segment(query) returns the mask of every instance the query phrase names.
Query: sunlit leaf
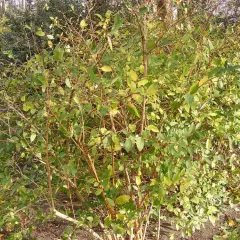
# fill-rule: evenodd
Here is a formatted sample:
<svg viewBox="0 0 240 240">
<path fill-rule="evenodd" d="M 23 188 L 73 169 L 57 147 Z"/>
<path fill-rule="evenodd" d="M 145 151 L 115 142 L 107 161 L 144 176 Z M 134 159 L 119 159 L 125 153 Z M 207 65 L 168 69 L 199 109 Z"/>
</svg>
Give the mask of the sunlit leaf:
<svg viewBox="0 0 240 240">
<path fill-rule="evenodd" d="M 88 26 L 88 25 L 84 19 L 82 21 L 81 19 L 80 26 L 82 28 L 84 28 Z"/>
<path fill-rule="evenodd" d="M 129 203 L 130 197 L 129 195 L 122 195 L 118 197 L 117 197 L 115 201 L 116 204 L 119 205 L 123 205 L 127 203 L 128 201 Z"/>
<path fill-rule="evenodd" d="M 199 84 L 197 83 L 195 83 L 190 87 L 189 94 L 194 94 L 198 91 L 199 87 Z"/>
<path fill-rule="evenodd" d="M 133 144 L 131 140 L 131 139 L 128 138 L 125 142 L 124 147 L 127 152 L 130 152 L 133 146 Z"/>
<path fill-rule="evenodd" d="M 36 138 L 37 134 L 36 136 L 36 133 L 32 133 L 30 137 L 31 142 L 33 142 Z"/>
<path fill-rule="evenodd" d="M 156 126 L 152 125 L 149 125 L 145 128 L 148 130 L 153 132 L 157 132 L 155 133 L 159 132 L 159 130 Z"/>
<path fill-rule="evenodd" d="M 109 66 L 106 65 L 101 68 L 103 72 L 112 72 L 112 68 Z"/>
<path fill-rule="evenodd" d="M 41 37 L 45 36 L 45 33 L 41 30 L 43 29 L 39 28 L 36 33 L 36 35 L 40 36 Z"/>
<path fill-rule="evenodd" d="M 129 72 L 129 75 L 133 81 L 137 81 L 138 77 L 136 72 L 132 70 Z"/>
<path fill-rule="evenodd" d="M 209 79 L 208 76 L 204 76 L 199 82 L 199 86 L 201 86 L 205 84 Z"/>
<path fill-rule="evenodd" d="M 136 176 L 136 183 L 139 187 L 141 184 L 141 180 L 140 176 Z"/>
<path fill-rule="evenodd" d="M 144 146 L 144 139 L 142 137 L 138 136 L 137 138 L 136 136 L 136 145 L 138 150 L 141 151 L 143 150 Z"/>
</svg>

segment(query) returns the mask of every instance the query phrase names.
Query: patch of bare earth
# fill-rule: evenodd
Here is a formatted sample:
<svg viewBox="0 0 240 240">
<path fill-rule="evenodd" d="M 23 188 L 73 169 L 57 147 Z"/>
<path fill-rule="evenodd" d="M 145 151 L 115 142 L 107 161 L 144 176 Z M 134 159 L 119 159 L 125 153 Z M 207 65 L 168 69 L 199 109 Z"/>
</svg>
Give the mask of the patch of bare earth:
<svg viewBox="0 0 240 240">
<path fill-rule="evenodd" d="M 215 225 L 213 225 L 209 222 L 206 223 L 204 228 L 200 230 L 195 232 L 191 237 L 182 238 L 179 232 L 175 230 L 168 222 L 162 222 L 161 227 L 161 236 L 160 240 L 170 240 L 169 235 L 174 234 L 176 240 L 212 240 L 213 236 L 221 233 L 221 228 L 228 220 L 236 218 L 240 218 L 240 207 L 238 211 L 228 208 L 222 215 Z M 64 221 L 60 219 L 55 219 L 53 220 L 41 225 L 39 225 L 32 235 L 33 239 L 40 240 L 58 240 L 63 239 L 64 232 L 66 228 L 70 226 L 69 223 Z M 75 236 L 71 239 L 78 240 L 94 240 L 93 236 L 84 230 L 79 229 L 75 231 Z M 151 223 L 150 226 L 151 226 L 147 235 L 147 240 L 155 240 L 156 238 L 155 230 L 157 227 L 157 223 Z"/>
<path fill-rule="evenodd" d="M 69 223 L 64 221 L 55 219 L 39 226 L 37 228 L 32 234 L 32 239 L 41 240 L 58 240 L 63 239 L 64 233 L 66 228 L 69 227 Z M 78 229 L 75 233 L 74 240 L 94 240 L 94 238 L 88 232 L 84 230 Z"/>
</svg>

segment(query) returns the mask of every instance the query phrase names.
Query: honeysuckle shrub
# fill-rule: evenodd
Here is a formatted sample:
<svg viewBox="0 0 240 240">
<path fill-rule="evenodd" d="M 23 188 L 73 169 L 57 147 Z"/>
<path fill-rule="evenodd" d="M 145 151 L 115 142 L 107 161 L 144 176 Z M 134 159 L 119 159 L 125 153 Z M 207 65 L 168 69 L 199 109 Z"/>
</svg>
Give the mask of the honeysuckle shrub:
<svg viewBox="0 0 240 240">
<path fill-rule="evenodd" d="M 239 99 L 239 44 L 238 40 L 239 26 L 232 26 L 226 30 L 214 24 L 209 17 L 201 16 L 201 21 L 196 17 L 183 23 L 175 23 L 167 26 L 150 13 L 147 6 L 132 12 L 131 22 L 126 20 L 119 14 L 112 14 L 109 10 L 104 16 L 98 15 L 91 21 L 87 19 L 81 21 L 79 28 L 71 28 L 71 23 L 67 22 L 65 26 L 57 26 L 63 30 L 60 44 L 53 46 L 45 34 L 39 34 L 52 47 L 52 51 L 43 51 L 17 69 L 7 69 L 1 75 L 1 104 L 4 108 L 1 112 L 1 162 L 0 183 L 1 217 L 0 228 L 20 234 L 16 229 L 21 226 L 21 214 L 28 214 L 28 209 L 34 208 L 32 204 L 47 198 L 53 215 L 60 212 L 78 221 L 79 225 L 90 227 L 100 225 L 104 230 L 104 236 L 113 235 L 120 238 L 130 236 L 136 239 L 145 239 L 149 221 L 166 219 L 174 224 L 184 234 L 190 234 L 209 220 L 214 224 L 225 203 L 239 203 L 239 193 L 236 189 L 239 185 L 239 132 L 240 128 Z M 63 208 L 57 204 L 58 194 L 65 192 L 69 197 L 69 204 L 76 198 L 79 205 Z"/>
</svg>

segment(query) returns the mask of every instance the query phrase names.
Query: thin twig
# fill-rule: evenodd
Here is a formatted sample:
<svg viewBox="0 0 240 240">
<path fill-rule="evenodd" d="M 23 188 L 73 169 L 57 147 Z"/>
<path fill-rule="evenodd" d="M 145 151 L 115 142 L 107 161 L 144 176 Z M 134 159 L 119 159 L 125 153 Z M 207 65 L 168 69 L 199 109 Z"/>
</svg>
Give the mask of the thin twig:
<svg viewBox="0 0 240 240">
<path fill-rule="evenodd" d="M 149 211 L 146 222 L 144 229 L 143 236 L 142 240 L 145 240 L 146 233 L 149 223 L 150 216 L 152 212 L 152 209 L 153 205 L 151 205 Z"/>
</svg>

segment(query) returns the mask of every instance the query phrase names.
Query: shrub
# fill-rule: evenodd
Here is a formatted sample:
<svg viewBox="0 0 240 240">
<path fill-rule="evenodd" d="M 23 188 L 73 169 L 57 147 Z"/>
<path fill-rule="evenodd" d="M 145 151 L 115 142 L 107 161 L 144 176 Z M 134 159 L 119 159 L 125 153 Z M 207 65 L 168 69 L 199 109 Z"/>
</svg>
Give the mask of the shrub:
<svg viewBox="0 0 240 240">
<path fill-rule="evenodd" d="M 239 76 L 239 54 L 236 50 L 237 39 L 234 33 L 240 28 L 228 29 L 225 36 L 221 28 L 215 25 L 211 21 L 196 25 L 199 21 L 198 16 L 185 24 L 175 23 L 170 26 L 167 33 L 164 29 L 164 24 L 148 12 L 148 8 L 144 7 L 132 12 L 132 21 L 124 21 L 118 13 L 113 16 L 109 10 L 104 16 L 97 15 L 95 19 L 86 19 L 81 21 L 79 28 L 72 28 L 69 22 L 64 26 L 58 25 L 64 31 L 60 43 L 56 45 L 52 51 L 45 51 L 35 56 L 10 76 L 3 75 L 4 89 L 1 93 L 4 104 L 8 110 L 3 116 L 2 127 L 8 127 L 3 138 L 8 143 L 3 146 L 1 160 L 4 167 L 0 179 L 5 193 L 13 191 L 16 198 L 8 202 L 1 196 L 4 208 L 13 202 L 20 204 L 11 212 L 15 212 L 22 205 L 28 205 L 30 200 L 47 197 L 53 214 L 69 220 L 86 228 L 99 225 L 103 228 L 105 235 L 114 235 L 120 238 L 130 236 L 136 239 L 145 239 L 150 220 L 155 219 L 160 223 L 162 219 L 166 218 L 173 222 L 184 234 L 190 234 L 209 219 L 214 223 L 224 202 L 238 200 L 239 196 L 232 196 L 229 191 L 229 182 L 235 185 L 239 175 L 237 147 L 239 143 Z M 71 203 L 75 196 L 81 204 L 80 208 L 71 207 L 64 215 L 55 200 L 59 192 L 67 192 Z M 19 223 L 15 218 L 17 214 L 9 214 L 9 207 L 4 216 L 1 226 L 10 222 Z M 44 41 L 48 41 L 46 34 L 41 34 Z M 23 185 L 19 185 L 19 180 L 23 181 Z M 156 232 L 159 236 L 160 226 Z"/>
</svg>

